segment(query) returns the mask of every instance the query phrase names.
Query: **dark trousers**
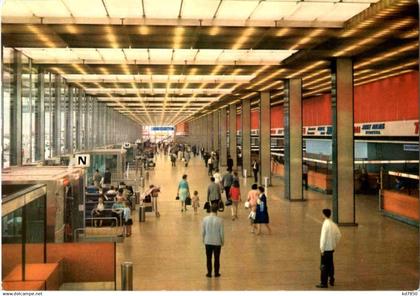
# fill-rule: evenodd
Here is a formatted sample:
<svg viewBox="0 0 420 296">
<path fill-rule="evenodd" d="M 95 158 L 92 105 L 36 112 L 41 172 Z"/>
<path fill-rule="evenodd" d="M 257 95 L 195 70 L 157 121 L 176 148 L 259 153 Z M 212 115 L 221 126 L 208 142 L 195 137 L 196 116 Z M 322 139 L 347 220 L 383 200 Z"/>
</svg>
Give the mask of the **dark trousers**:
<svg viewBox="0 0 420 296">
<path fill-rule="evenodd" d="M 209 176 L 212 176 L 213 172 L 213 164 L 208 164 L 208 172 Z"/>
<path fill-rule="evenodd" d="M 210 275 L 212 272 L 212 256 L 214 252 L 214 268 L 216 276 L 218 273 L 219 275 L 220 265 L 220 260 L 221 246 L 211 245 L 205 245 L 206 250 L 207 264 L 207 273 Z"/>
<path fill-rule="evenodd" d="M 305 190 L 308 190 L 308 176 L 307 174 L 303 174 L 302 177 L 305 188 Z"/>
<path fill-rule="evenodd" d="M 258 183 L 258 170 L 253 170 L 254 178 L 254 182 L 257 183 Z"/>
<path fill-rule="evenodd" d="M 334 283 L 335 279 L 334 278 L 334 271 L 333 256 L 333 252 L 335 251 L 324 251 L 324 253 L 321 257 L 321 284 L 324 285 L 328 285 L 328 278 L 330 279 L 330 283 Z"/>
<path fill-rule="evenodd" d="M 228 187 L 224 187 L 224 188 L 226 195 L 226 199 L 229 200 L 230 200 L 230 186 Z"/>
</svg>

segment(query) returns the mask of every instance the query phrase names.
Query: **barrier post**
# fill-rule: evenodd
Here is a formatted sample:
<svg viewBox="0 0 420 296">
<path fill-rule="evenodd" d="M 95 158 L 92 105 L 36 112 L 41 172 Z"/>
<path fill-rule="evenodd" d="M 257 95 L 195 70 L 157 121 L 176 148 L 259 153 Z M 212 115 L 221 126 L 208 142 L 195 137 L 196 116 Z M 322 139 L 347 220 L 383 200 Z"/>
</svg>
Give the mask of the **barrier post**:
<svg viewBox="0 0 420 296">
<path fill-rule="evenodd" d="M 132 262 L 125 262 L 121 264 L 121 290 L 126 291 L 132 291 L 133 289 L 133 266 Z"/>
</svg>

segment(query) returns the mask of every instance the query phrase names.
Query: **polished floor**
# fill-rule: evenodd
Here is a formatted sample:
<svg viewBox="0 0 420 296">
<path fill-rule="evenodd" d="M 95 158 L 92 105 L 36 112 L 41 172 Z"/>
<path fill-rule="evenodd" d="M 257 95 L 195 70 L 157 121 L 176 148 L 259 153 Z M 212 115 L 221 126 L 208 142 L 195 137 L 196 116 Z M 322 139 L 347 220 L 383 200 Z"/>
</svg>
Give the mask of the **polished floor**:
<svg viewBox="0 0 420 296">
<path fill-rule="evenodd" d="M 201 236 L 201 222 L 206 213 L 201 208 L 196 215 L 190 207 L 187 212 L 182 213 L 180 203 L 175 200 L 178 183 L 184 173 L 188 175 L 190 190 L 198 190 L 202 204 L 206 197 L 207 186 L 209 181 L 204 163 L 199 157 L 193 158 L 186 169 L 180 161 L 175 168 L 171 167 L 170 160 L 159 154 L 156 169 L 150 172 L 149 184 L 161 185 L 162 191 L 159 198 L 159 210 L 161 215 L 158 219 L 153 213 L 147 213 L 146 223 L 139 223 L 137 210 L 134 214 L 133 235 L 117 246 L 117 285 L 120 289 L 120 264 L 126 260 L 134 263 L 134 290 L 162 291 L 197 290 L 221 291 L 244 290 L 316 290 L 315 286 L 319 281 L 319 238 L 322 219 L 321 210 L 325 207 L 331 207 L 331 196 L 310 191 L 306 193 L 307 202 L 289 202 L 283 199 L 283 188 L 281 180 L 275 178 L 268 192 L 268 205 L 272 231 L 270 236 L 263 227 L 263 234 L 258 236 L 250 232 L 246 209 L 240 207 L 239 220 L 232 221 L 229 207 L 218 215 L 224 218 L 225 236 L 225 244 L 221 253 L 221 278 L 207 278 L 204 247 Z M 336 279 L 336 285 L 328 290 L 413 290 L 419 288 L 419 229 L 382 216 L 378 209 L 377 197 L 371 196 L 357 196 L 356 206 L 358 227 L 341 227 L 342 239 L 334 255 Z M 244 198 L 249 189 L 252 179 L 241 180 L 241 191 Z"/>
</svg>

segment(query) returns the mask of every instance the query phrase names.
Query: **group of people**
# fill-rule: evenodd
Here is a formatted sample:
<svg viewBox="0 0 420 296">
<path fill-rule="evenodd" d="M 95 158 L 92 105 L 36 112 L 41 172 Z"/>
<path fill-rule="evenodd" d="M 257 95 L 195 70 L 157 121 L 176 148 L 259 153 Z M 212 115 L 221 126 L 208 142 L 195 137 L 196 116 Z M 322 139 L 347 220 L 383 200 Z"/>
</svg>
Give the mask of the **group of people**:
<svg viewBox="0 0 420 296">
<path fill-rule="evenodd" d="M 205 246 L 206 255 L 207 277 L 212 277 L 213 267 L 214 265 L 214 277 L 220 277 L 220 259 L 221 249 L 224 243 L 224 220 L 217 215 L 223 206 L 222 193 L 224 192 L 226 196 L 226 200 L 225 205 L 231 205 L 232 220 L 238 219 L 238 206 L 242 200 L 241 195 L 239 178 L 237 172 L 232 171 L 233 163 L 232 159 L 228 157 L 228 167 L 226 172 L 223 176 L 219 173 L 218 166 L 213 164 L 218 162 L 217 152 L 207 153 L 201 149 L 201 153 L 207 167 L 209 168 L 210 182 L 207 189 L 207 201 L 209 204 L 208 211 L 210 214 L 203 219 L 202 226 L 202 239 Z M 341 234 L 337 226 L 331 219 L 331 209 L 324 209 L 322 212 L 324 217 L 324 221 L 322 227 L 320 241 L 321 263 L 321 282 L 315 287 L 322 288 L 328 288 L 328 283 L 333 287 L 335 283 L 333 257 L 334 250 L 341 236 Z M 272 231 L 269 224 L 269 219 L 267 199 L 264 186 L 257 186 L 259 167 L 258 161 L 254 160 L 252 166 L 255 181 L 247 195 L 245 206 L 249 209 L 249 213 L 248 217 L 251 225 L 251 232 L 257 235 L 261 234 L 261 226 L 264 225 L 270 235 Z M 181 203 L 181 211 L 185 212 L 190 196 L 190 190 L 187 178 L 188 176 L 184 174 L 178 186 L 178 196 Z M 199 200 L 197 191 L 194 191 L 194 195 L 192 198 L 193 209 L 197 212 L 197 205 Z M 304 175 L 307 175 L 307 169 L 304 169 Z M 303 182 L 307 187 L 307 179 Z"/>
<path fill-rule="evenodd" d="M 99 195 L 98 202 L 92 210 L 92 216 L 94 219 L 94 225 L 100 227 L 104 224 L 102 218 L 106 217 L 106 210 L 104 201 L 108 201 L 113 202 L 111 209 L 111 216 L 117 220 L 117 224 L 122 224 L 124 230 L 123 235 L 128 237 L 131 236 L 131 228 L 132 222 L 131 213 L 131 209 L 134 203 L 134 192 L 132 186 L 127 186 L 124 182 L 120 182 L 117 188 L 111 185 L 111 172 L 107 167 L 103 177 L 97 168 L 93 177 L 93 181 L 92 185 L 86 187 L 86 193 L 98 193 Z"/>
</svg>

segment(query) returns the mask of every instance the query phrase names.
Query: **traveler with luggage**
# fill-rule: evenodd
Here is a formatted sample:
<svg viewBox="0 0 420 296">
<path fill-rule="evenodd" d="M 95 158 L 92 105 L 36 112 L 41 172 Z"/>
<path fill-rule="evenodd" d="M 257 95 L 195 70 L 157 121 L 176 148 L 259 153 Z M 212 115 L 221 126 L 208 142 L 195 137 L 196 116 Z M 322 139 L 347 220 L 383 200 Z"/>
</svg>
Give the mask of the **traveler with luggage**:
<svg viewBox="0 0 420 296">
<path fill-rule="evenodd" d="M 178 195 L 179 199 L 181 202 L 181 212 L 183 212 L 187 210 L 185 201 L 190 195 L 189 186 L 187 180 L 187 176 L 188 175 L 184 174 L 178 186 Z"/>
</svg>

